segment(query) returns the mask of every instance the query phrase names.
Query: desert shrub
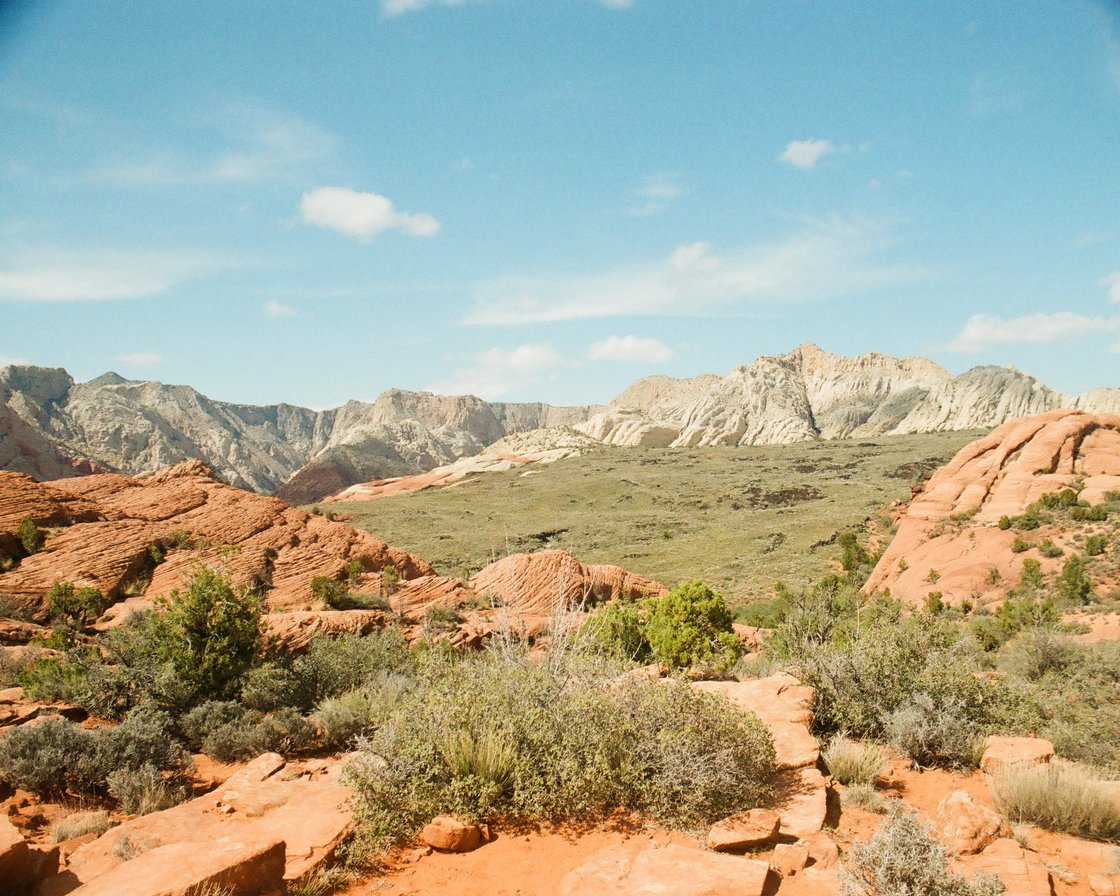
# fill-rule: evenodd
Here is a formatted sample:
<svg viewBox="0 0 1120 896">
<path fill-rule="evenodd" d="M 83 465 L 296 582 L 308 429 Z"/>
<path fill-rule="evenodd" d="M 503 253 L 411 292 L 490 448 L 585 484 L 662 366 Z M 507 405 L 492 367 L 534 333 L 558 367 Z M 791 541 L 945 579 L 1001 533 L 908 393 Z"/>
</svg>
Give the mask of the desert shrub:
<svg viewBox="0 0 1120 896">
<path fill-rule="evenodd" d="M 1112 507 L 1104 505 L 1096 505 L 1088 507 L 1075 507 L 1069 510 L 1070 519 L 1076 521 L 1085 521 L 1102 522 L 1108 519 L 1111 512 L 1114 512 Z"/>
<path fill-rule="evenodd" d="M 1085 559 L 1078 555 L 1073 555 L 1066 561 L 1055 583 L 1058 599 L 1066 605 L 1082 605 L 1089 603 L 1092 592 L 1092 585 L 1085 571 Z"/>
<path fill-rule="evenodd" d="M 1062 548 L 1058 547 L 1050 538 L 1044 538 L 1040 543 L 1038 548 L 1039 552 L 1043 557 L 1050 558 L 1056 558 L 1062 556 L 1064 552 Z"/>
<path fill-rule="evenodd" d="M 856 533 L 846 530 L 838 535 L 836 541 L 841 550 L 840 564 L 843 570 L 848 573 L 858 573 L 862 568 L 870 564 L 871 559 L 865 548 L 859 544 Z"/>
<path fill-rule="evenodd" d="M 988 614 L 975 618 L 969 626 L 969 631 L 983 649 L 989 652 L 995 651 L 1022 630 L 1057 627 L 1060 623 L 1061 615 L 1053 600 L 1049 597 L 1038 600 L 1032 589 L 1020 597 L 1010 597 L 1001 604 L 994 614 Z"/>
<path fill-rule="evenodd" d="M 854 741 L 841 732 L 833 737 L 823 752 L 823 757 L 830 774 L 842 784 L 847 785 L 859 784 L 872 785 L 883 771 L 887 762 L 887 755 L 883 749 L 873 744 L 866 744 Z"/>
<path fill-rule="evenodd" d="M 302 684 L 298 676 L 287 666 L 277 662 L 265 662 L 250 668 L 242 677 L 240 696 L 240 702 L 247 708 L 267 713 L 285 706 L 301 706 L 303 701 Z"/>
<path fill-rule="evenodd" d="M 364 572 L 364 567 L 360 560 L 350 560 L 343 564 L 342 574 L 346 582 L 351 585 L 357 584 Z"/>
<path fill-rule="evenodd" d="M 380 584 L 383 595 L 387 596 L 391 595 L 396 591 L 400 581 L 400 575 L 393 564 L 388 564 L 380 570 Z"/>
<path fill-rule="evenodd" d="M 87 649 L 77 649 L 70 656 L 60 657 L 51 656 L 39 657 L 26 663 L 17 673 L 17 682 L 23 688 L 25 695 L 33 699 L 47 701 L 57 700 L 86 706 L 86 699 L 89 693 L 89 664 L 97 661 L 95 654 Z"/>
<path fill-rule="evenodd" d="M 846 788 L 841 795 L 842 805 L 846 807 L 857 806 L 867 811 L 878 814 L 887 810 L 887 801 L 883 798 L 873 785 L 868 783 L 856 783 Z"/>
<path fill-rule="evenodd" d="M 17 526 L 16 536 L 26 556 L 40 551 L 45 539 L 44 534 L 32 518 L 28 516 L 21 519 Z"/>
<path fill-rule="evenodd" d="M 247 711 L 221 726 L 206 733 L 202 740 L 202 749 L 205 754 L 221 762 L 230 762 L 249 759 L 267 752 L 278 752 L 286 755 L 307 748 L 314 739 L 314 729 L 308 720 L 292 707 L 285 707 L 266 715 L 253 711 Z"/>
<path fill-rule="evenodd" d="M 195 707 L 179 718 L 178 725 L 180 732 L 193 749 L 200 749 L 208 735 L 231 723 L 238 721 L 247 711 L 238 701 L 208 701 Z"/>
<path fill-rule="evenodd" d="M 1000 879 L 990 876 L 979 876 L 971 881 L 952 872 L 947 853 L 934 836 L 931 826 L 912 810 L 896 805 L 891 808 L 888 819 L 870 841 L 854 843 L 840 874 L 840 891 L 843 896 L 997 896 L 1005 891 Z"/>
<path fill-rule="evenodd" d="M 1025 558 L 1020 571 L 1019 583 L 1022 587 L 1030 589 L 1037 589 L 1042 587 L 1043 581 L 1041 566 L 1040 562 L 1036 559 L 1032 558 Z"/>
<path fill-rule="evenodd" d="M 390 628 L 381 632 L 362 636 L 347 633 L 337 637 L 321 636 L 311 640 L 307 653 L 293 662 L 292 669 L 300 683 L 300 706 L 310 707 L 329 697 L 335 697 L 360 688 L 383 673 L 397 673 L 411 678 L 416 672 L 416 662 L 404 637 L 398 629 Z"/>
<path fill-rule="evenodd" d="M 381 595 L 357 592 L 355 593 L 349 593 L 347 596 L 345 609 L 377 610 L 389 613 L 392 609 L 391 605 L 387 598 Z"/>
<path fill-rule="evenodd" d="M 183 781 L 175 776 L 167 776 L 151 763 L 144 763 L 136 767 L 121 768 L 110 773 L 107 778 L 107 790 L 118 802 L 122 810 L 128 814 L 143 815 L 163 810 L 178 804 L 186 798 L 188 791 Z"/>
<path fill-rule="evenodd" d="M 78 623 L 88 623 L 94 621 L 112 605 L 113 600 L 94 587 L 84 587 L 77 589 L 70 582 L 56 582 L 48 591 L 46 596 L 48 613 L 54 618 L 62 618 Z"/>
<path fill-rule="evenodd" d="M 56 843 L 61 843 L 91 833 L 99 836 L 114 826 L 107 812 L 102 811 L 80 813 L 60 819 L 50 826 L 51 839 Z"/>
<path fill-rule="evenodd" d="M 998 521 L 998 528 L 1005 531 L 1011 529 L 1014 521 L 1009 515 L 1002 515 Z"/>
<path fill-rule="evenodd" d="M 1031 824 L 1083 838 L 1111 842 L 1120 842 L 1120 809 L 1114 797 L 1088 770 L 1060 760 L 1055 760 L 1049 764 L 1037 766 L 1012 765 L 1004 768 L 989 778 L 991 792 L 999 810 L 1013 822 Z"/>
<path fill-rule="evenodd" d="M 245 588 L 234 588 L 227 574 L 201 566 L 193 573 L 184 591 L 175 589 L 162 605 L 166 612 L 156 616 L 157 650 L 160 657 L 168 661 L 182 682 L 186 683 L 198 698 L 220 697 L 238 692 L 241 677 L 256 659 L 261 646 L 261 618 L 263 609 L 260 600 Z"/>
<path fill-rule="evenodd" d="M 977 765 L 982 751 L 984 737 L 994 729 L 989 720 L 966 700 L 950 694 L 932 695 L 923 691 L 912 695 L 900 706 L 890 712 L 883 721 L 884 735 L 894 747 L 921 765 L 948 765 L 962 767 Z"/>
<path fill-rule="evenodd" d="M 28 654 L 18 651 L 9 651 L 0 647 L 0 689 L 11 687 L 18 684 L 20 676 L 31 664 L 33 660 Z"/>
<path fill-rule="evenodd" d="M 315 712 L 314 717 L 324 746 L 333 749 L 345 747 L 353 743 L 358 736 L 368 733 L 374 726 L 376 715 L 374 704 L 369 695 L 362 691 L 352 691 L 337 697 L 328 698 L 320 703 Z"/>
<path fill-rule="evenodd" d="M 49 720 L 38 725 L 17 727 L 0 739 L 0 776 L 14 786 L 28 790 L 43 796 L 62 796 L 68 788 L 80 793 L 91 793 L 97 782 L 97 739 L 93 733 L 64 720 Z"/>
<path fill-rule="evenodd" d="M 656 682 L 643 679 L 609 681 L 602 669 L 585 665 L 574 654 L 560 663 L 537 665 L 492 654 L 426 665 L 418 685 L 404 696 L 364 743 L 361 759 L 351 771 L 363 837 L 380 848 L 411 833 L 437 813 L 448 811 L 472 818 L 507 817 L 538 818 L 588 817 L 618 807 L 640 810 L 665 824 L 695 827 L 757 804 L 767 790 L 774 755 L 768 737 L 758 720 L 680 682 Z"/>
<path fill-rule="evenodd" d="M 589 621 L 585 630 L 589 641 L 601 647 L 617 658 L 644 664 L 650 661 L 650 647 L 643 633 L 639 607 L 637 603 L 625 601 L 611 601 Z"/>
<path fill-rule="evenodd" d="M 315 576 L 310 582 L 309 587 L 313 595 L 327 606 L 336 609 L 344 609 L 348 595 L 347 583 L 325 576 Z"/>
<path fill-rule="evenodd" d="M 700 666 L 724 669 L 734 664 L 742 652 L 742 644 L 732 630 L 732 617 L 722 597 L 699 580 L 676 587 L 666 596 L 648 599 L 645 603 L 647 616 L 643 628 L 643 633 L 650 646 L 650 653 L 655 661 L 669 668 L 679 669 Z"/>
<path fill-rule="evenodd" d="M 1018 536 L 1016 536 L 1013 541 L 1011 547 L 1011 551 L 1016 554 L 1025 552 L 1031 548 L 1031 544 L 1025 540 Z"/>
<path fill-rule="evenodd" d="M 130 712 L 118 726 L 97 728 L 97 758 L 101 780 L 106 781 L 112 772 L 120 770 L 137 770 L 146 764 L 176 776 L 184 773 L 191 765 L 190 757 L 177 738 L 171 717 L 163 711 L 142 707 Z"/>
<path fill-rule="evenodd" d="M 1015 518 L 1013 525 L 1017 529 L 1027 531 L 1038 529 L 1042 521 L 1038 510 L 1035 505 L 1030 505 L 1023 514 Z"/>
<path fill-rule="evenodd" d="M 425 632 L 430 635 L 454 630 L 463 620 L 462 615 L 453 607 L 433 603 L 425 612 L 424 623 Z"/>
<path fill-rule="evenodd" d="M 1085 541 L 1084 548 L 1086 556 L 1098 556 L 1104 553 L 1108 549 L 1109 539 L 1105 536 L 1100 534 L 1088 536 Z"/>
</svg>

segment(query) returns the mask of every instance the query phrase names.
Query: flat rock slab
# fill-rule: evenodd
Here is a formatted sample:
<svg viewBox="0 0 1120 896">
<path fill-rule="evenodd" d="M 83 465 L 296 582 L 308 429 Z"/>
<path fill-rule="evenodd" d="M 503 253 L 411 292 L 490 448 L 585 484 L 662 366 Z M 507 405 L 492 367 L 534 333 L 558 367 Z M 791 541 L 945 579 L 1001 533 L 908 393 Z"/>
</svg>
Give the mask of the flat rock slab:
<svg viewBox="0 0 1120 896">
<path fill-rule="evenodd" d="M 1050 741 L 1039 738 L 991 736 L 986 739 L 980 765 L 982 772 L 994 773 L 1007 766 L 1025 764 L 1023 765 L 1047 764 L 1054 755 L 1054 747 Z"/>
<path fill-rule="evenodd" d="M 621 845 L 607 847 L 595 854 L 585 863 L 566 874 L 560 884 L 557 896 L 762 896 L 770 866 L 765 862 L 742 857 L 722 855 L 680 845 L 672 844 L 635 852 L 633 848 Z"/>
<path fill-rule="evenodd" d="M 781 819 L 779 837 L 783 839 L 811 839 L 822 830 L 827 814 L 827 781 L 817 768 L 801 768 L 787 771 L 779 775 L 775 783 L 777 794 L 773 807 L 779 814 Z"/>
<path fill-rule="evenodd" d="M 1039 856 L 1022 848 L 1013 839 L 1002 838 L 995 841 L 982 852 L 974 856 L 962 857 L 959 861 L 959 868 L 970 877 L 980 872 L 994 874 L 1004 882 L 1007 894 L 1018 896 L 1052 896 L 1052 884 L 1049 872 Z"/>
<path fill-rule="evenodd" d="M 709 848 L 719 852 L 740 852 L 772 843 L 778 834 L 781 822 L 780 814 L 771 809 L 756 808 L 726 818 L 713 825 L 708 834 L 707 843 Z"/>
<path fill-rule="evenodd" d="M 163 811 L 126 821 L 71 853 L 65 873 L 43 883 L 42 896 L 57 896 L 73 889 L 76 884 L 88 884 L 127 863 L 119 855 L 137 849 L 141 854 L 173 844 L 185 844 L 202 853 L 221 842 L 258 843 L 286 842 L 283 878 L 292 880 L 324 863 L 351 830 L 352 817 L 347 805 L 352 791 L 337 784 L 341 763 L 288 764 L 277 754 L 264 754 L 231 776 L 218 790 Z"/>
<path fill-rule="evenodd" d="M 0 816 L 0 883 L 10 883 L 14 885 L 23 885 L 28 879 L 32 869 L 32 860 L 28 844 L 18 830 L 6 817 Z"/>
<path fill-rule="evenodd" d="M 285 845 L 282 840 L 245 842 L 229 839 L 205 844 L 182 842 L 156 848 L 146 852 L 73 891 L 72 896 L 193 896 L 211 889 L 235 896 L 248 896 L 283 886 L 285 862 Z"/>
<path fill-rule="evenodd" d="M 800 684 L 797 679 L 787 673 L 779 673 L 766 678 L 739 682 L 733 681 L 720 682 L 714 681 L 697 682 L 693 685 L 697 690 L 722 695 L 734 705 L 758 716 L 770 733 L 776 752 L 776 766 L 780 769 L 798 768 L 816 765 L 821 746 L 808 730 L 813 718 L 812 709 L 815 689 Z"/>
</svg>

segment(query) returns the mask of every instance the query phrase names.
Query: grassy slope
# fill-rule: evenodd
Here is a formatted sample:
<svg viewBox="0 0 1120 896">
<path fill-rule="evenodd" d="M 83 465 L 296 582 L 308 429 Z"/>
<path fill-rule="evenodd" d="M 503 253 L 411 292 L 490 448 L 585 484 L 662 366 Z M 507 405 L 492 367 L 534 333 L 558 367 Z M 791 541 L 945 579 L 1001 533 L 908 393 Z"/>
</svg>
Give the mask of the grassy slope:
<svg viewBox="0 0 1120 896">
<path fill-rule="evenodd" d="M 776 580 L 797 584 L 829 573 L 838 551 L 831 544 L 837 532 L 863 523 L 895 499 L 908 500 L 911 485 L 925 471 L 941 465 L 979 433 L 944 433 L 858 441 L 835 441 L 745 448 L 641 449 L 607 448 L 545 467 L 489 475 L 454 488 L 364 502 L 331 505 L 334 510 L 351 515 L 353 524 L 426 558 L 446 575 L 474 571 L 504 554 L 553 547 L 569 549 L 586 562 L 611 562 L 670 584 L 701 577 L 736 604 L 768 594 Z"/>
</svg>

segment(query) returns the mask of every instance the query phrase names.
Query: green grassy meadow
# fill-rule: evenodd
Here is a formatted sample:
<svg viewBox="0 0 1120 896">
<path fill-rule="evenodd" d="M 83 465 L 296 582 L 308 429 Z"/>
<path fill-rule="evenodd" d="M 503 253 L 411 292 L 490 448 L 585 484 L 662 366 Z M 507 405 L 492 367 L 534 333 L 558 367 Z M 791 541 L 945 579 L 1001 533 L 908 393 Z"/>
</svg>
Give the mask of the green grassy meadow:
<svg viewBox="0 0 1120 896">
<path fill-rule="evenodd" d="M 721 592 L 733 606 L 767 595 L 778 580 L 794 586 L 829 573 L 836 559 L 835 534 L 882 515 L 892 501 L 909 499 L 911 485 L 981 434 L 959 432 L 739 448 L 667 449 L 607 448 L 549 465 L 486 475 L 452 488 L 362 502 L 331 504 L 332 511 L 349 515 L 352 524 L 424 557 L 445 575 L 469 574 L 506 554 L 549 548 L 568 549 L 585 562 L 614 563 L 671 585 L 699 577 Z"/>
</svg>

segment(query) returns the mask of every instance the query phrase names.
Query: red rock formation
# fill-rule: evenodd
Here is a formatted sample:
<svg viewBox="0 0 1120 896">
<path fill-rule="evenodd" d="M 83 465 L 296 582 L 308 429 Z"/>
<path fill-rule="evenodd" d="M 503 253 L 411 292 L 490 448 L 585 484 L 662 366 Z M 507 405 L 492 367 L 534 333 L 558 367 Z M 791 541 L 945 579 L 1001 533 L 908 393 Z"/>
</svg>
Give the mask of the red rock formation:
<svg viewBox="0 0 1120 896">
<path fill-rule="evenodd" d="M 1017 532 L 996 527 L 1001 516 L 1016 516 L 1044 495 L 1083 482 L 1080 498 L 1096 504 L 1107 491 L 1120 490 L 1120 417 L 1060 410 L 1007 422 L 987 436 L 963 448 L 949 464 L 934 473 L 898 519 L 898 531 L 874 569 L 864 589 L 868 593 L 889 588 L 894 597 L 921 604 L 931 590 L 940 591 L 945 601 L 957 601 L 973 595 L 1001 596 L 1008 582 L 1018 580 L 1023 558 L 1010 550 Z M 1044 572 L 1052 572 L 1063 561 L 1041 559 Z M 1002 584 L 987 582 L 994 566 Z"/>
<path fill-rule="evenodd" d="M 13 539 L 20 520 L 29 515 L 42 525 L 60 527 L 38 552 L 0 576 L 0 588 L 41 616 L 43 596 L 53 583 L 64 579 L 80 586 L 92 586 L 124 602 L 115 608 L 117 617 L 181 586 L 199 562 L 226 567 L 237 582 L 265 584 L 269 609 L 310 608 L 313 599 L 308 585 L 315 576 L 339 577 L 346 562 L 356 560 L 372 575 L 391 564 L 403 582 L 434 573 L 421 558 L 390 546 L 369 533 L 291 508 L 277 499 L 252 494 L 219 482 L 205 466 L 195 460 L 143 477 L 102 474 L 41 484 L 19 474 L 0 473 L 0 541 Z M 154 544 L 166 558 L 156 565 L 149 550 Z"/>
</svg>

